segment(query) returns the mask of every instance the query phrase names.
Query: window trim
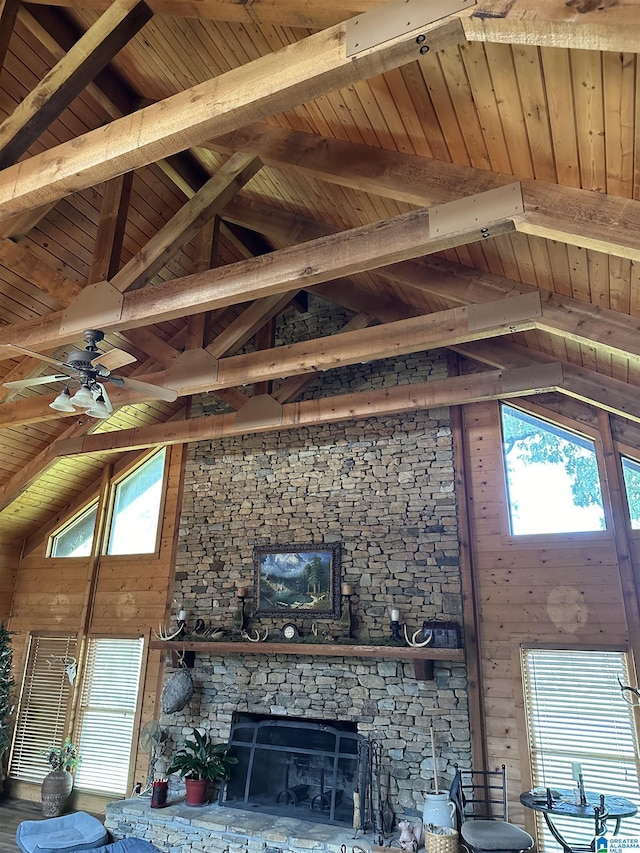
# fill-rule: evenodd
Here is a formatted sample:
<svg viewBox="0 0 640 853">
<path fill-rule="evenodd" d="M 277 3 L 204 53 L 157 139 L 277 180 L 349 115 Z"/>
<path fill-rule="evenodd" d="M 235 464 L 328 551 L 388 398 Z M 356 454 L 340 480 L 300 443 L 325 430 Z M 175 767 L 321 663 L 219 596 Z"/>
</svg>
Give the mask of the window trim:
<svg viewBox="0 0 640 853">
<path fill-rule="evenodd" d="M 96 537 L 99 533 L 99 517 L 100 505 L 99 494 L 91 500 L 83 504 L 83 506 L 72 515 L 65 518 L 65 521 L 54 529 L 48 536 L 46 551 L 45 555 L 47 559 L 90 559 L 94 549 Z M 80 556 L 65 556 L 53 555 L 54 540 L 81 518 L 82 516 L 90 511 L 95 504 L 96 510 L 96 515 L 90 552 L 88 555 Z"/>
<path fill-rule="evenodd" d="M 164 444 L 161 448 L 155 447 L 150 452 L 122 471 L 110 481 L 106 503 L 105 522 L 99 551 L 102 559 L 115 560 L 129 559 L 133 556 L 142 554 L 147 558 L 159 558 L 162 536 L 162 522 L 165 512 L 168 487 L 168 468 L 170 457 L 170 447 Z M 133 552 L 125 554 L 109 554 L 108 549 L 111 537 L 111 531 L 114 521 L 114 513 L 117 488 L 128 478 L 132 476 L 140 468 L 161 452 L 165 454 L 162 476 L 162 481 L 155 541 L 153 550 L 146 552 Z"/>
<path fill-rule="evenodd" d="M 501 539 L 508 545 L 522 543 L 529 545 L 552 543 L 554 547 L 567 548 L 580 547 L 589 541 L 606 541 L 614 538 L 614 524 L 604 459 L 604 453 L 599 432 L 582 423 L 555 412 L 550 412 L 519 398 L 515 401 L 501 399 L 497 401 L 497 413 L 499 432 L 499 468 L 502 478 L 504 503 L 500 510 L 503 528 Z M 507 475 L 502 423 L 502 409 L 503 405 L 515 409 L 585 438 L 593 442 L 602 497 L 605 530 L 519 534 L 512 534 Z"/>
</svg>

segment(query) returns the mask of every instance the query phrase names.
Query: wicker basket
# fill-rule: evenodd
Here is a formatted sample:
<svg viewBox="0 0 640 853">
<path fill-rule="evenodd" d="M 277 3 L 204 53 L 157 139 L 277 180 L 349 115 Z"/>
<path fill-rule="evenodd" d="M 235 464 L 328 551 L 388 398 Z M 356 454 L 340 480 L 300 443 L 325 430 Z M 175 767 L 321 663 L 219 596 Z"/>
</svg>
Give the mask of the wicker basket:
<svg viewBox="0 0 640 853">
<path fill-rule="evenodd" d="M 424 833 L 425 841 L 425 849 L 426 853 L 458 853 L 459 841 L 458 832 L 454 829 L 446 827 L 440 827 L 440 832 L 446 834 L 437 834 L 426 829 Z"/>
</svg>

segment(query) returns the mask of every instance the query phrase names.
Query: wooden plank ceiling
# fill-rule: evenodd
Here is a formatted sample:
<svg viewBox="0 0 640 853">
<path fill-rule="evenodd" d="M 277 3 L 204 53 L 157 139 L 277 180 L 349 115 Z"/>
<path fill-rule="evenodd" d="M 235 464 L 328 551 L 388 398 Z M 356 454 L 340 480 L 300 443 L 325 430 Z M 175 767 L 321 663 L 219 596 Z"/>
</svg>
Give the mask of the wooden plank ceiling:
<svg viewBox="0 0 640 853">
<path fill-rule="evenodd" d="M 234 414 L 255 394 L 271 393 L 283 420 L 323 421 L 345 407 L 333 400 L 291 409 L 303 389 L 312 388 L 315 371 L 443 345 L 463 355 L 462 370 L 475 369 L 473 384 L 451 380 L 420 399 L 460 401 L 549 390 L 608 410 L 632 425 L 640 421 L 639 267 L 640 175 L 638 28 L 635 3 L 543 0 L 420 0 L 383 7 L 377 0 L 261 0 L 240 4 L 234 0 L 74 1 L 26 3 L 0 0 L 0 381 L 51 374 L 52 366 L 16 349 L 15 344 L 62 359 L 83 341 L 66 308 L 80 305 L 92 328 L 93 293 L 123 294 L 120 315 L 99 318 L 107 349 L 118 347 L 136 359 L 116 374 L 176 388 L 177 400 L 156 400 L 138 387 L 109 387 L 116 412 L 105 422 L 48 408 L 62 384 L 0 390 L 0 539 L 13 542 L 27 537 L 84 495 L 113 451 L 148 446 L 167 434 L 179 440 L 201 436 L 204 425 L 184 420 L 191 394 L 211 389 L 220 399 L 219 432 L 243 431 Z M 324 342 L 298 342 L 273 353 L 274 327 L 305 307 L 305 289 L 335 302 L 353 315 L 344 334 Z M 362 13 L 359 26 L 374 27 L 380 42 L 351 58 L 344 50 L 357 26 L 344 20 Z M 417 405 L 400 394 L 350 400 L 352 412 Z M 513 186 L 513 206 L 488 191 Z M 504 373 L 520 367 L 548 368 L 534 375 Z M 461 210 L 446 204 L 473 195 Z"/>
</svg>

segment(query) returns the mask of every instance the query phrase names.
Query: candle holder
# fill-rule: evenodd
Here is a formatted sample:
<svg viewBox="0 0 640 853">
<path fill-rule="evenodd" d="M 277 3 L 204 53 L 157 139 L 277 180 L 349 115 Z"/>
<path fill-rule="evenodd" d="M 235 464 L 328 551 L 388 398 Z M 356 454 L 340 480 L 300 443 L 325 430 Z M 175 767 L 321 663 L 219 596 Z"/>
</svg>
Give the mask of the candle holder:
<svg viewBox="0 0 640 853">
<path fill-rule="evenodd" d="M 342 584 L 343 612 L 340 622 L 343 628 L 343 633 L 347 639 L 355 639 L 355 632 L 358 626 L 358 620 L 353 610 L 352 598 L 353 594 L 353 587 L 348 584 Z"/>
<path fill-rule="evenodd" d="M 403 642 L 401 631 L 400 614 L 399 608 L 391 606 L 389 610 L 390 621 L 391 639 L 394 642 Z"/>
<path fill-rule="evenodd" d="M 245 587 L 239 587 L 236 591 L 237 605 L 232 622 L 234 628 L 241 632 L 246 630 L 248 624 L 248 620 L 245 611 L 245 600 L 247 596 L 247 591 Z"/>
</svg>

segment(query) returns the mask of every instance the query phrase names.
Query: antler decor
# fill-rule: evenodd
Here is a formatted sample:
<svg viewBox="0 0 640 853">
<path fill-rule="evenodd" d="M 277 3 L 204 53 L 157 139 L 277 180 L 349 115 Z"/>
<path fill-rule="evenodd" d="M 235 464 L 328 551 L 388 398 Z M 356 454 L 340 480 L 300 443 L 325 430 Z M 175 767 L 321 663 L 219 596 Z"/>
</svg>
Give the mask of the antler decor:
<svg viewBox="0 0 640 853">
<path fill-rule="evenodd" d="M 640 705 L 640 689 L 628 685 L 624 685 L 618 675 L 618 681 L 621 691 L 623 699 L 630 705 Z"/>
<path fill-rule="evenodd" d="M 158 626 L 158 631 L 152 630 L 156 638 L 163 641 L 168 641 L 174 639 L 182 633 L 183 629 L 183 625 L 179 625 L 175 631 L 171 633 L 169 631 L 164 624 L 160 623 Z"/>
<path fill-rule="evenodd" d="M 265 627 L 264 632 L 264 636 L 260 636 L 260 632 L 256 629 L 253 636 L 249 634 L 246 630 L 241 630 L 241 636 L 250 642 L 263 642 L 267 639 L 268 633 L 268 629 L 269 628 Z"/>
<path fill-rule="evenodd" d="M 419 628 L 412 636 L 410 640 L 407 632 L 406 623 L 403 627 L 405 640 L 408 645 L 413 648 L 422 648 L 429 644 L 433 638 L 433 632 L 430 628 L 427 638 L 423 641 L 418 643 L 418 636 L 425 633 L 423 628 Z"/>
</svg>

